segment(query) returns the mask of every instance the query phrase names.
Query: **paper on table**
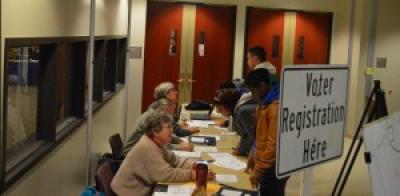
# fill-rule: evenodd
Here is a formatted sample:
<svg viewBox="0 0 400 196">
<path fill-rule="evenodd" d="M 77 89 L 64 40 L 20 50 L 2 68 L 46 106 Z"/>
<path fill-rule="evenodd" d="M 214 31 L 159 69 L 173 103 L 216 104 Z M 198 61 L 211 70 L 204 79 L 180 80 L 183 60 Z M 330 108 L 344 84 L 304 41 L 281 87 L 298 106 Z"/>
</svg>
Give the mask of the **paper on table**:
<svg viewBox="0 0 400 196">
<path fill-rule="evenodd" d="M 238 134 L 235 132 L 225 131 L 227 132 L 222 132 L 221 135 L 228 136 L 233 136 Z"/>
<path fill-rule="evenodd" d="M 230 130 L 226 127 L 222 127 L 216 126 L 214 127 L 219 130 L 224 132 L 228 132 Z"/>
<path fill-rule="evenodd" d="M 193 158 L 197 159 L 201 158 L 201 152 L 195 152 L 179 151 L 173 151 L 177 156 L 182 157 L 189 158 Z"/>
<path fill-rule="evenodd" d="M 223 189 L 220 194 L 222 195 L 220 196 L 241 196 L 242 192 L 241 191 L 237 191 L 233 190 Z"/>
<path fill-rule="evenodd" d="M 169 193 L 187 193 L 191 194 L 194 190 L 194 188 L 190 186 L 186 185 L 169 185 L 167 191 Z"/>
<path fill-rule="evenodd" d="M 187 123 L 189 127 L 193 127 L 204 128 L 208 128 L 208 125 L 210 124 L 198 122 L 197 121 L 193 122 L 194 121 L 188 121 Z"/>
<path fill-rule="evenodd" d="M 237 170 L 242 170 L 246 168 L 246 164 L 242 162 L 228 153 L 208 153 L 210 157 L 211 157 L 216 161 L 212 164 L 222 167 Z"/>
<path fill-rule="evenodd" d="M 192 120 L 190 121 L 194 123 L 205 124 L 212 125 L 216 124 L 214 121 L 210 120 Z"/>
<path fill-rule="evenodd" d="M 186 185 L 168 185 L 167 192 L 156 192 L 152 195 L 155 196 L 185 196 L 190 195 L 193 193 L 194 189 L 194 187 Z"/>
<path fill-rule="evenodd" d="M 194 147 L 194 152 L 218 152 L 217 148 L 215 147 L 198 146 L 197 146 Z"/>
<path fill-rule="evenodd" d="M 216 177 L 216 181 L 220 183 L 236 183 L 238 180 L 236 175 L 225 175 L 217 174 Z"/>
</svg>

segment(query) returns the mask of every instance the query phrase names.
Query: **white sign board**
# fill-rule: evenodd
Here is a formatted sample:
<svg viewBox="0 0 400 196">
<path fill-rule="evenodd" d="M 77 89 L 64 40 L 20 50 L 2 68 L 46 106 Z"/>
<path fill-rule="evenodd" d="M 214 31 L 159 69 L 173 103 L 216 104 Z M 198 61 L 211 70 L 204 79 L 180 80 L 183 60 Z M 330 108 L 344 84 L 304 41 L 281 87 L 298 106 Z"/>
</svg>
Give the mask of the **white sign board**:
<svg viewBox="0 0 400 196">
<path fill-rule="evenodd" d="M 281 80 L 280 105 L 277 150 L 277 176 L 282 177 L 286 176 L 293 172 L 340 157 L 342 155 L 347 105 L 346 105 L 348 86 L 348 68 L 344 66 L 322 65 L 314 66 L 300 66 L 285 66 L 282 71 Z"/>
<path fill-rule="evenodd" d="M 382 119 L 365 126 L 363 130 L 363 135 L 365 143 L 365 152 L 369 153 L 370 157 L 370 163 L 368 164 L 369 174 L 373 191 L 373 195 L 378 196 L 396 196 L 400 195 L 400 112 L 393 114 L 389 117 Z"/>
</svg>

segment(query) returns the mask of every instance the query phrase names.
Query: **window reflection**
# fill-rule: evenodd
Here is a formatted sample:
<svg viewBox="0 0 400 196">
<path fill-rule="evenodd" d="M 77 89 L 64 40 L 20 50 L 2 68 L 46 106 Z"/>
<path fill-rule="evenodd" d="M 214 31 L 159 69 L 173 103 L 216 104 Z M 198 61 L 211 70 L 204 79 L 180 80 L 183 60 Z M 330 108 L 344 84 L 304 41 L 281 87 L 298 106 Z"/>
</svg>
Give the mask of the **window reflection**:
<svg viewBox="0 0 400 196">
<path fill-rule="evenodd" d="M 24 47 L 20 47 L 8 48 L 7 54 L 8 54 L 7 62 L 8 70 L 8 79 L 7 116 L 6 145 L 6 149 L 7 165 L 10 165 L 19 153 L 25 148 L 31 145 L 27 144 L 36 141 L 37 119 L 38 87 L 40 66 L 39 61 L 39 46 L 26 46 Z"/>
</svg>

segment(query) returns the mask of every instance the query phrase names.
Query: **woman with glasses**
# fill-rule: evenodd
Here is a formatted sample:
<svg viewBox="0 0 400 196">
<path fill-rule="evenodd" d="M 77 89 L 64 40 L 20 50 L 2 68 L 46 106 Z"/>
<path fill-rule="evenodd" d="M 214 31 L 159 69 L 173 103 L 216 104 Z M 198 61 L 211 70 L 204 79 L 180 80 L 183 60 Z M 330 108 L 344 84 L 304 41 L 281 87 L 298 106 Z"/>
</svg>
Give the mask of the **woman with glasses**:
<svg viewBox="0 0 400 196">
<path fill-rule="evenodd" d="M 153 189 L 158 182 L 163 182 L 167 183 L 174 182 L 186 182 L 195 180 L 195 171 L 191 168 L 195 168 L 195 164 L 193 160 L 183 158 L 176 156 L 173 152 L 166 150 L 166 145 L 171 142 L 172 130 L 172 119 L 167 113 L 150 112 L 145 121 L 145 135 L 142 136 L 140 140 L 127 155 L 111 184 L 113 191 L 118 195 L 150 195 Z M 213 179 L 216 174 L 209 172 L 209 178 Z"/>
</svg>

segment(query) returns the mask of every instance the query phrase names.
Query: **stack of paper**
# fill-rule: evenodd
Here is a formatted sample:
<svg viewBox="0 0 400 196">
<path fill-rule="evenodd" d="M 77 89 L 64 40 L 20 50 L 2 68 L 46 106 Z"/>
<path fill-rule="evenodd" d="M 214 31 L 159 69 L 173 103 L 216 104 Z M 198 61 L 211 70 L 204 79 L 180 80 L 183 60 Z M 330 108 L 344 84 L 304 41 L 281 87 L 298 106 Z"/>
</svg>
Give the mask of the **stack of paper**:
<svg viewBox="0 0 400 196">
<path fill-rule="evenodd" d="M 217 174 L 216 177 L 216 181 L 220 183 L 236 183 L 238 180 L 236 175 L 225 175 Z"/>
<path fill-rule="evenodd" d="M 209 124 L 201 122 L 202 121 L 196 121 L 192 120 L 194 121 L 188 121 L 187 123 L 189 127 L 193 127 L 204 128 L 208 128 L 208 126 Z"/>
<path fill-rule="evenodd" d="M 220 196 L 241 196 L 242 194 L 242 192 L 240 191 L 225 189 L 223 190 L 222 190 L 220 194 L 222 195 Z"/>
<path fill-rule="evenodd" d="M 238 134 L 236 132 L 224 131 L 226 132 L 221 132 L 221 135 L 226 136 L 233 136 Z"/>
<path fill-rule="evenodd" d="M 194 152 L 201 152 L 199 153 L 204 152 L 218 152 L 217 148 L 216 147 L 200 146 L 195 146 L 194 148 Z"/>
<path fill-rule="evenodd" d="M 210 120 L 191 120 L 192 122 L 197 123 L 204 124 L 213 125 L 216 123 L 214 121 Z"/>
<path fill-rule="evenodd" d="M 152 195 L 155 196 L 187 196 L 192 194 L 194 190 L 194 187 L 186 185 L 168 185 L 167 192 L 156 192 Z"/>
<path fill-rule="evenodd" d="M 179 151 L 173 151 L 177 156 L 182 157 L 188 158 L 199 159 L 201 158 L 201 152 L 195 152 Z"/>
<path fill-rule="evenodd" d="M 218 166 L 230 169 L 238 170 L 242 170 L 246 168 L 246 164 L 242 162 L 233 156 L 229 153 L 208 153 L 210 157 L 212 157 L 215 161 L 213 164 Z"/>
</svg>

